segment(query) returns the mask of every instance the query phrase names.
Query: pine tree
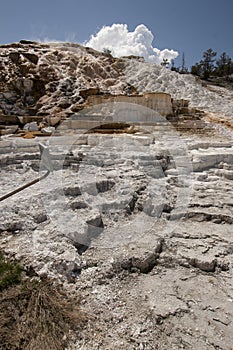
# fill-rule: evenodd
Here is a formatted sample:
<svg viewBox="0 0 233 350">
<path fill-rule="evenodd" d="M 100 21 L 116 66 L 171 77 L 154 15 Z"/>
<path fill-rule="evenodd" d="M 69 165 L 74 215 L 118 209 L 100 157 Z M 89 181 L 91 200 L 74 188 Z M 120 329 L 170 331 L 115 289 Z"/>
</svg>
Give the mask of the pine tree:
<svg viewBox="0 0 233 350">
<path fill-rule="evenodd" d="M 198 76 L 201 76 L 202 71 L 202 67 L 200 63 L 197 63 L 191 67 L 191 74 Z"/>
<path fill-rule="evenodd" d="M 213 51 L 213 49 L 209 48 L 211 49 L 209 49 L 203 53 L 203 58 L 200 62 L 202 73 L 202 75 L 204 79 L 208 79 L 211 73 L 214 71 L 215 67 L 214 62 L 215 64 L 215 58 L 217 54 L 217 52 Z"/>
<path fill-rule="evenodd" d="M 219 76 L 226 76 L 230 75 L 233 71 L 233 63 L 231 59 L 226 53 L 227 52 L 223 52 L 220 56 L 218 60 L 216 61 L 216 65 L 215 74 Z"/>
</svg>

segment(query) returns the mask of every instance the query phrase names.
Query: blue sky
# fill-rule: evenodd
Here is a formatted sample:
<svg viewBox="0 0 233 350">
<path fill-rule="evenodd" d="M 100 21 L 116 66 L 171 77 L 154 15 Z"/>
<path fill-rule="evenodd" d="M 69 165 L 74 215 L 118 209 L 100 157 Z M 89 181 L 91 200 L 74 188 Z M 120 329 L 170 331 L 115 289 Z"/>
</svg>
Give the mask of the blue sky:
<svg viewBox="0 0 233 350">
<path fill-rule="evenodd" d="M 90 38 L 90 34 L 96 34 L 105 24 L 110 26 L 114 23 L 120 23 L 127 24 L 129 31 L 133 31 L 137 25 L 142 24 L 146 25 L 154 35 L 153 46 L 160 49 L 168 48 L 179 51 L 180 55 L 175 62 L 177 66 L 181 64 L 181 56 L 184 51 L 186 62 L 188 67 L 201 59 L 203 51 L 211 47 L 220 54 L 225 51 L 233 58 L 233 0 L 139 0 L 68 0 L 64 1 L 54 0 L 7 0 L 1 2 L 0 23 L 0 44 L 15 42 L 24 39 L 54 39 L 63 41 L 67 40 L 82 43 Z"/>
</svg>

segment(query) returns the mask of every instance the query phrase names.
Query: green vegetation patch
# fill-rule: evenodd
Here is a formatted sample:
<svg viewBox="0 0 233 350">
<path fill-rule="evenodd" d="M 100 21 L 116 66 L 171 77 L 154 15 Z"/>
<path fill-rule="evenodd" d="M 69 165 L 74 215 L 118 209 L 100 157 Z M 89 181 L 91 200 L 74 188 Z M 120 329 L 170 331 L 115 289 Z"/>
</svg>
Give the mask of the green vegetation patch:
<svg viewBox="0 0 233 350">
<path fill-rule="evenodd" d="M 17 263 L 6 261 L 2 253 L 0 253 L 0 291 L 4 290 L 4 289 L 16 284 L 18 284 L 21 280 L 21 267 Z"/>
</svg>

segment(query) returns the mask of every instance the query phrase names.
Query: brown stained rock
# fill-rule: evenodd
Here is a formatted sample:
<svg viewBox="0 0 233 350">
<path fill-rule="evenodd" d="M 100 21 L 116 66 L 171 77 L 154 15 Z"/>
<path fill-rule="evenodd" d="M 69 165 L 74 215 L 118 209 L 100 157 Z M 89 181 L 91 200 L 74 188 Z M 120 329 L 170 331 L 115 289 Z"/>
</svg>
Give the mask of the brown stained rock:
<svg viewBox="0 0 233 350">
<path fill-rule="evenodd" d="M 64 98 L 60 100 L 58 104 L 58 107 L 62 107 L 60 108 L 64 109 L 68 108 L 71 104 L 71 103 L 68 99 Z"/>
<path fill-rule="evenodd" d="M 0 114 L 0 124 L 7 125 L 12 125 L 12 124 L 14 125 L 19 123 L 19 119 L 18 116 L 12 115 L 5 115 L 1 113 Z"/>
<path fill-rule="evenodd" d="M 48 125 L 52 126 L 56 126 L 61 122 L 62 118 L 63 117 L 57 116 L 46 116 L 44 119 L 44 120 Z"/>
<path fill-rule="evenodd" d="M 89 96 L 94 95 L 98 95 L 100 92 L 99 88 L 87 88 L 89 89 L 84 89 L 79 91 L 80 96 L 84 98 L 85 99 Z"/>
<path fill-rule="evenodd" d="M 10 52 L 9 55 L 10 60 L 11 59 L 13 63 L 18 63 L 20 58 L 20 54 L 17 52 Z"/>
<path fill-rule="evenodd" d="M 39 130 L 37 131 L 26 131 L 22 130 L 17 133 L 17 136 L 21 137 L 25 139 L 32 139 L 38 137 L 49 136 L 53 133 L 45 133 Z"/>
<path fill-rule="evenodd" d="M 36 65 L 37 65 L 39 59 L 38 55 L 32 53 L 28 53 L 24 52 L 21 54 L 32 63 Z"/>
<path fill-rule="evenodd" d="M 36 76 L 33 80 L 33 89 L 31 93 L 34 97 L 36 101 L 40 99 L 39 98 L 46 94 L 45 82 L 41 79 L 40 79 L 37 77 Z"/>
<path fill-rule="evenodd" d="M 79 112 L 79 111 L 83 109 L 83 107 L 78 103 L 76 103 L 72 105 L 71 108 L 70 108 L 73 113 Z"/>
<path fill-rule="evenodd" d="M 30 123 L 34 121 L 38 123 L 39 125 L 43 120 L 43 116 L 27 115 L 22 115 L 24 116 L 19 116 L 18 119 L 21 125 L 25 125 L 26 123 Z"/>
</svg>

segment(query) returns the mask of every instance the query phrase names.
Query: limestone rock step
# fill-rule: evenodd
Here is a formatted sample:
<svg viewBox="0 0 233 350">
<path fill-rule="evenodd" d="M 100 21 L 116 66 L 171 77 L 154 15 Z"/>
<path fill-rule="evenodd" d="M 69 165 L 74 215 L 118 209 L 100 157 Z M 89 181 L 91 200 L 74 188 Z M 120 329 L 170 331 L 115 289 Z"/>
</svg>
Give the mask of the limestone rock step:
<svg viewBox="0 0 233 350">
<path fill-rule="evenodd" d="M 18 125 L 0 125 L 0 136 L 3 135 L 7 135 L 14 134 L 18 129 Z"/>
<path fill-rule="evenodd" d="M 196 171 L 202 171 L 207 170 L 211 168 L 216 168 L 221 167 L 221 164 L 224 163 L 231 165 L 233 165 L 233 147 L 229 148 L 210 148 L 206 150 L 194 150 L 192 151 L 193 163 L 193 170 Z"/>
</svg>

